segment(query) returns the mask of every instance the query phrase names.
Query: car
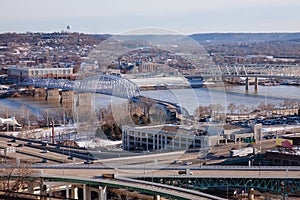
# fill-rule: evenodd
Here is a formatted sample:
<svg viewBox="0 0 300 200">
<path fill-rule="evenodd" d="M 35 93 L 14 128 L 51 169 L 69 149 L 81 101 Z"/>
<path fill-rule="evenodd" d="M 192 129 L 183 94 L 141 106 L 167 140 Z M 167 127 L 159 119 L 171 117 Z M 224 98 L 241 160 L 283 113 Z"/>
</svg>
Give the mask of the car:
<svg viewBox="0 0 300 200">
<path fill-rule="evenodd" d="M 46 149 L 45 149 L 41 152 L 44 153 L 48 153 L 50 151 Z"/>
<path fill-rule="evenodd" d="M 23 144 L 18 144 L 17 147 L 23 147 L 25 145 Z"/>
<path fill-rule="evenodd" d="M 177 159 L 173 161 L 173 164 L 183 163 L 182 162 L 181 160 L 177 160 Z"/>
<path fill-rule="evenodd" d="M 13 139 L 9 142 L 16 142 L 16 139 Z"/>
<path fill-rule="evenodd" d="M 192 162 L 188 161 L 184 163 L 186 164 L 184 165 L 192 165 Z"/>
<path fill-rule="evenodd" d="M 85 161 L 84 164 L 93 164 L 93 161 L 88 159 L 88 160 Z"/>
<path fill-rule="evenodd" d="M 43 158 L 41 162 L 43 163 L 47 163 L 48 161 L 48 159 L 44 158 Z"/>
<path fill-rule="evenodd" d="M 66 159 L 73 160 L 73 156 L 70 156 Z"/>
<path fill-rule="evenodd" d="M 42 145 L 43 146 L 48 146 L 48 143 L 43 142 Z"/>
</svg>

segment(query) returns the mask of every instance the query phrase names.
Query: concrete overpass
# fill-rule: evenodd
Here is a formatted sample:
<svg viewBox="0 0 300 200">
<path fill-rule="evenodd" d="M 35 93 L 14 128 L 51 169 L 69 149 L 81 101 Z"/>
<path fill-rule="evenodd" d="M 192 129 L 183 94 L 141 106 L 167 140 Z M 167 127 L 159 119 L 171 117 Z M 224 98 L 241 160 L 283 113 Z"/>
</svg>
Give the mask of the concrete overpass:
<svg viewBox="0 0 300 200">
<path fill-rule="evenodd" d="M 163 185 L 165 186 L 160 189 L 166 190 L 165 185 L 184 189 L 198 191 L 207 188 L 215 189 L 218 188 L 237 188 L 244 189 L 245 187 L 256 189 L 260 191 L 271 192 L 279 194 L 288 195 L 296 192 L 300 192 L 300 166 L 284 166 L 280 167 L 272 166 L 257 166 L 253 167 L 243 166 L 214 166 L 192 167 L 190 169 L 193 173 L 193 175 L 178 175 L 178 171 L 187 169 L 189 167 L 166 167 L 162 168 L 156 167 L 151 168 L 135 167 L 121 167 L 114 169 L 98 164 L 93 165 L 78 165 L 68 168 L 66 165 L 64 168 L 56 166 L 52 168 L 43 168 L 43 173 L 48 175 L 42 177 L 57 177 L 58 174 L 60 178 L 67 177 L 74 177 L 75 174 L 80 174 L 75 179 L 82 180 L 91 180 L 103 182 L 108 181 L 117 181 L 116 184 L 120 181 L 131 183 L 139 185 L 140 184 L 145 185 L 140 188 L 147 188 L 151 189 L 153 183 L 157 183 L 159 187 Z M 94 179 L 93 177 L 98 175 L 100 176 L 106 173 L 117 173 L 119 178 L 113 179 Z M 141 191 L 139 188 L 126 188 L 130 190 Z M 202 197 L 211 198 L 201 193 L 197 195 L 203 195 Z M 61 181 L 61 179 L 48 179 L 55 181 Z M 149 191 L 144 192 L 148 194 L 154 194 Z M 158 194 L 162 196 L 166 196 L 166 194 Z M 138 180 L 143 182 L 134 182 Z"/>
<path fill-rule="evenodd" d="M 106 200 L 106 187 L 122 189 L 132 190 L 154 196 L 154 199 L 160 199 L 160 196 L 173 199 L 184 200 L 210 199 L 222 200 L 223 198 L 218 197 L 200 192 L 166 185 L 158 183 L 150 183 L 143 181 L 124 178 L 105 179 L 101 178 L 96 179 L 88 178 L 70 177 L 66 177 L 47 175 L 40 176 L 44 182 L 58 182 L 72 184 L 77 186 L 74 187 L 70 187 L 74 189 L 71 192 L 72 198 L 78 198 L 77 194 L 73 194 L 76 192 L 76 187 L 80 184 L 83 189 L 83 200 L 90 200 L 91 196 L 90 192 L 93 191 L 98 193 L 98 200 Z"/>
</svg>

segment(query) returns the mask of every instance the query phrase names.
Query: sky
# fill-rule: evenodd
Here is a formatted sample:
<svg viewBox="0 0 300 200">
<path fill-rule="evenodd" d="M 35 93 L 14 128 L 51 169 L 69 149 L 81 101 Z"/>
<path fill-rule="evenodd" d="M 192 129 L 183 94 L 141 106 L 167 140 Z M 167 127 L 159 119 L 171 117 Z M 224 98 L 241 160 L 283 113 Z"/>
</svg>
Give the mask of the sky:
<svg viewBox="0 0 300 200">
<path fill-rule="evenodd" d="M 59 32 L 66 29 L 67 25 L 71 25 L 71 32 L 98 33 L 118 34 L 139 28 L 155 27 L 161 29 L 171 30 L 175 32 L 185 34 L 219 32 L 300 32 L 300 0 L 204 0 L 46 0 L 0 0 L 0 33 L 7 32 Z"/>
</svg>

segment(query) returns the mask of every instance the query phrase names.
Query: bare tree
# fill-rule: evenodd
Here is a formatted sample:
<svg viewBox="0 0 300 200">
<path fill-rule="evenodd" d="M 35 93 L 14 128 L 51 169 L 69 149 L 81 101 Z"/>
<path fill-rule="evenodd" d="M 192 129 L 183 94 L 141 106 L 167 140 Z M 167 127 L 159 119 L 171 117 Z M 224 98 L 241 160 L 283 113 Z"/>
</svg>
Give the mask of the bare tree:
<svg viewBox="0 0 300 200">
<path fill-rule="evenodd" d="M 200 118 L 207 117 L 209 114 L 209 110 L 207 106 L 200 106 L 196 109 L 195 114 L 195 115 L 199 117 Z"/>
<path fill-rule="evenodd" d="M 15 192 L 25 192 L 30 190 L 29 188 L 41 183 L 39 177 L 38 172 L 34 170 L 32 170 L 29 164 L 17 163 L 11 163 L 0 169 L 0 177 L 1 175 L 0 184 L 0 190 L 5 192 L 7 195 L 11 194 Z"/>
<path fill-rule="evenodd" d="M 234 103 L 230 103 L 227 108 L 230 112 L 230 114 L 233 114 L 238 108 L 238 106 Z"/>
</svg>

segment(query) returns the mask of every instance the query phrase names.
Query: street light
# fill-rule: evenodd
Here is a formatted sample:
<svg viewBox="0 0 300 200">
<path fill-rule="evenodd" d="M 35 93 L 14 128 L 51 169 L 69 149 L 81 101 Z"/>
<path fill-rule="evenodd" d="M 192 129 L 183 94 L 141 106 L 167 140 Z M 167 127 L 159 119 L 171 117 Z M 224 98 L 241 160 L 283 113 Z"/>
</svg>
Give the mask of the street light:
<svg viewBox="0 0 300 200">
<path fill-rule="evenodd" d="M 246 193 L 246 188 L 247 190 L 246 186 L 247 188 L 247 183 L 250 182 L 252 182 L 251 178 L 250 180 L 248 180 L 245 184 L 245 195 Z"/>
</svg>

